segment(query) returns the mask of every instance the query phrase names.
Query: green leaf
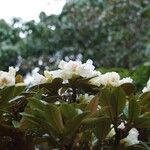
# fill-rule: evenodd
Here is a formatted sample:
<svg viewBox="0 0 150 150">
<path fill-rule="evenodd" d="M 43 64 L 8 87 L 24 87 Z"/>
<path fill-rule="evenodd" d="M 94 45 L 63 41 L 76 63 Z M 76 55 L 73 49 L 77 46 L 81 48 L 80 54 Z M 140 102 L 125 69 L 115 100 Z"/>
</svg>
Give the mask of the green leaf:
<svg viewBox="0 0 150 150">
<path fill-rule="evenodd" d="M 107 136 L 111 129 L 110 127 L 111 123 L 109 118 L 104 118 L 96 124 L 96 129 L 95 127 L 94 133 L 99 140 L 100 141 L 104 140 L 106 136 Z"/>
<path fill-rule="evenodd" d="M 18 96 L 19 95 L 26 89 L 26 85 L 24 84 L 17 84 L 15 85 L 14 96 Z"/>
<path fill-rule="evenodd" d="M 76 116 L 77 114 L 78 116 L 78 113 L 76 109 L 77 108 L 75 108 L 70 104 L 61 104 L 60 109 L 64 118 L 67 118 L 65 119 L 69 120 Z"/>
<path fill-rule="evenodd" d="M 63 143 L 65 143 L 69 141 L 71 142 L 72 139 L 78 131 L 80 126 L 81 126 L 82 120 L 86 118 L 89 113 L 87 112 L 85 112 L 76 116 L 72 119 L 69 121 L 68 122 L 65 127 L 64 129 L 63 136 Z"/>
<path fill-rule="evenodd" d="M 62 117 L 60 109 L 56 107 L 56 106 L 52 104 L 47 104 L 49 105 L 46 105 L 45 115 L 48 122 L 49 121 L 52 125 L 52 126 L 56 128 L 59 132 L 61 134 L 63 131 L 64 126 L 63 123 Z"/>
<path fill-rule="evenodd" d="M 112 112 L 113 114 L 110 103 L 111 97 L 111 91 L 109 89 L 105 88 L 103 88 L 100 93 L 99 96 L 100 101 L 98 102 L 100 102 L 100 106 L 107 108 L 106 111 L 106 112 L 108 115 L 108 117 L 109 115 L 112 120 L 113 116 Z"/>
<path fill-rule="evenodd" d="M 116 87 L 118 88 L 114 88 L 112 92 L 110 104 L 111 104 L 113 114 L 114 118 L 116 118 L 117 120 L 118 115 L 122 112 L 125 106 L 126 102 L 126 95 L 124 91 L 123 92 L 122 88 Z"/>
<path fill-rule="evenodd" d="M 138 101 L 137 101 L 135 97 L 131 97 L 129 101 L 128 116 L 128 122 L 131 123 L 135 121 L 139 116 L 141 112 L 140 106 Z"/>
<path fill-rule="evenodd" d="M 43 102 L 37 99 L 33 98 L 32 99 L 28 99 L 30 100 L 29 105 L 31 109 L 32 110 L 41 111 L 42 116 L 41 116 L 42 118 L 47 120 L 47 122 L 51 124 L 53 127 L 54 128 L 61 134 L 64 127 L 63 128 L 63 123 L 61 113 L 59 109 L 59 107 L 58 109 L 55 105 L 51 104 L 46 103 L 48 104 L 46 104 Z M 35 116 L 37 115 L 36 113 Z"/>
<path fill-rule="evenodd" d="M 5 109 L 11 106 L 12 106 L 12 104 L 8 102 L 13 98 L 15 87 L 16 86 L 10 86 L 5 88 L 1 90 L 0 91 L 0 109 Z"/>
<path fill-rule="evenodd" d="M 109 117 L 102 116 L 104 117 L 93 117 L 87 118 L 82 121 L 82 129 L 85 130 L 91 129 L 94 128 L 99 128 L 97 130 L 105 132 L 105 131 L 102 130 L 106 127 L 103 128 L 102 126 L 105 124 L 107 128 L 109 126 L 110 129 L 110 122 L 111 124 L 110 119 Z M 98 137 L 100 138 L 99 135 Z M 100 134 L 99 132 L 98 134 Z"/>
<path fill-rule="evenodd" d="M 0 91 L 0 101 L 8 101 L 12 98 L 13 98 L 14 93 L 15 89 L 15 86 L 8 86 L 10 87 L 6 87 Z"/>
<path fill-rule="evenodd" d="M 100 93 L 100 105 L 107 108 L 107 113 L 111 119 L 113 123 L 116 123 L 116 118 L 117 120 L 118 116 L 123 110 L 125 106 L 126 100 L 126 95 L 124 91 L 123 91 L 121 87 L 113 87 L 113 89 L 107 88 L 102 89 Z"/>
<path fill-rule="evenodd" d="M 145 92 L 147 93 L 143 93 L 140 97 L 139 99 L 140 105 L 143 107 L 143 111 L 147 112 L 145 111 L 150 111 L 150 92 Z"/>
<path fill-rule="evenodd" d="M 25 86 L 8 86 L 10 87 L 6 87 L 0 90 L 0 109 L 5 109 L 13 105 L 11 102 L 18 99 L 18 96 L 19 98 L 21 93 L 25 88 Z"/>
<path fill-rule="evenodd" d="M 140 116 L 142 117 L 140 117 L 134 122 L 134 126 L 137 128 L 150 128 L 150 117 Z"/>
<path fill-rule="evenodd" d="M 37 109 L 39 109 L 43 111 L 45 110 L 45 104 L 38 99 L 37 99 L 33 97 L 28 99 L 29 103 L 28 104 L 32 110 Z"/>
<path fill-rule="evenodd" d="M 94 133 L 96 136 L 100 141 L 104 139 L 109 132 L 111 128 L 110 127 L 111 121 L 110 123 L 110 118 L 108 117 L 102 116 L 104 117 L 95 117 L 87 118 L 82 121 L 82 130 L 89 130 L 93 129 L 94 131 Z"/>
</svg>

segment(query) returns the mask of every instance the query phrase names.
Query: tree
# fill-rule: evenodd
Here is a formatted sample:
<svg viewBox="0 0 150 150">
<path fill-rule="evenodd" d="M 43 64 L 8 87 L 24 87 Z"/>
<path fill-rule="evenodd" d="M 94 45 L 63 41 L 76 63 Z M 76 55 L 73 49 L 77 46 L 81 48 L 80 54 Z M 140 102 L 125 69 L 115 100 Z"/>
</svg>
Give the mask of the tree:
<svg viewBox="0 0 150 150">
<path fill-rule="evenodd" d="M 109 0 L 105 1 L 101 0 L 83 0 L 72 3 L 67 3 L 64 8 L 63 11 L 59 17 L 60 22 L 60 26 L 56 28 L 56 33 L 60 35 L 59 45 L 63 54 L 63 57 L 67 56 L 69 57 L 74 56 L 74 58 L 78 57 L 78 54 L 82 54 L 83 60 L 90 58 L 96 63 L 98 67 L 99 65 L 112 67 L 113 66 L 120 66 L 130 68 L 139 64 L 149 59 L 146 53 L 150 51 L 149 46 L 149 26 L 150 22 L 149 18 L 150 14 L 150 6 L 147 0 L 140 0 L 136 1 L 132 0 L 114 0 L 116 1 Z"/>
<path fill-rule="evenodd" d="M 3 20 L 0 20 L 0 69 L 4 69 L 4 70 L 8 68 L 8 66 L 15 66 L 13 65 L 17 64 L 17 58 L 19 54 L 18 48 L 18 44 L 21 39 L 19 35 L 20 31 L 19 28 L 15 28 L 12 26 L 8 24 Z"/>
</svg>

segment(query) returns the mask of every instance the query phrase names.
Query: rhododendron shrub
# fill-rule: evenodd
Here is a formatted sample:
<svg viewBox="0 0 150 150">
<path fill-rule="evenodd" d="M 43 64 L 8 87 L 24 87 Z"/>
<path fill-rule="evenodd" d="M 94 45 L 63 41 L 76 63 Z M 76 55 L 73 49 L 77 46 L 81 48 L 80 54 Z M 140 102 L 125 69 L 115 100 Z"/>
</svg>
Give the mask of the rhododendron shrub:
<svg viewBox="0 0 150 150">
<path fill-rule="evenodd" d="M 22 77 L 16 73 L 15 69 L 11 67 L 9 68 L 9 72 L 0 71 L 0 149 L 14 149 L 21 150 L 44 149 L 55 149 L 66 150 L 81 149 L 85 150 L 98 149 L 114 150 L 127 149 L 149 149 L 150 127 L 150 80 L 140 93 L 139 93 L 134 85 L 134 81 L 129 77 L 121 78 L 119 74 L 115 72 L 108 72 L 104 74 L 96 70 L 91 60 L 89 60 L 85 63 L 78 61 L 71 61 L 67 62 L 62 60 L 58 66 L 58 70 L 45 70 L 43 75 L 38 73 L 33 74 L 33 81 L 28 85 L 25 84 Z"/>
</svg>

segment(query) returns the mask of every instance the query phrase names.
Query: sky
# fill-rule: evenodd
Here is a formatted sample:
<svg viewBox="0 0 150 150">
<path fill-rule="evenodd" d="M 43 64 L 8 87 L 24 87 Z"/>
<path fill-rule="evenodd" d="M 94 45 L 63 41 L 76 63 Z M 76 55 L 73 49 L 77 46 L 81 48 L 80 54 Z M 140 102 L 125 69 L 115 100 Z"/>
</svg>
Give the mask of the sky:
<svg viewBox="0 0 150 150">
<path fill-rule="evenodd" d="M 59 14 L 61 11 L 64 5 L 66 0 L 0 0 L 0 19 L 4 19 L 8 22 L 11 22 L 11 20 L 13 17 L 22 18 L 22 21 L 29 21 L 33 19 L 37 21 L 39 20 L 39 15 L 41 11 L 44 11 L 47 15 L 54 14 Z"/>
</svg>

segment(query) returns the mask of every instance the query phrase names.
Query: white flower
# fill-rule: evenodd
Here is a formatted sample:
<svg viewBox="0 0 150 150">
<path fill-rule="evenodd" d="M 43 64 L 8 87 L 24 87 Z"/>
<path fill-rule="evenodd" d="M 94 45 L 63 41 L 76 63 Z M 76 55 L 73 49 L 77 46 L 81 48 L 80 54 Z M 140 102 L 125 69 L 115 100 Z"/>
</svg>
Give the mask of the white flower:
<svg viewBox="0 0 150 150">
<path fill-rule="evenodd" d="M 140 143 L 139 142 L 138 138 L 139 134 L 138 130 L 134 128 L 132 128 L 129 132 L 128 136 L 120 141 L 123 143 L 125 143 L 126 146 L 130 146 L 136 144 Z"/>
<path fill-rule="evenodd" d="M 105 86 L 110 85 L 114 86 L 115 87 L 119 86 L 120 77 L 118 73 L 114 72 L 110 72 L 106 73 L 100 76 L 100 83 Z"/>
<path fill-rule="evenodd" d="M 33 74 L 33 83 L 31 84 L 35 85 L 42 84 L 47 82 L 47 78 L 44 76 L 36 72 L 36 73 Z"/>
<path fill-rule="evenodd" d="M 73 75 L 78 75 L 77 69 L 81 66 L 81 62 L 79 61 L 74 61 L 70 60 L 69 62 L 66 62 L 62 60 L 59 64 L 58 67 L 61 69 L 62 73 L 61 71 L 62 75 L 61 78 L 65 79 L 63 80 L 71 79 Z"/>
<path fill-rule="evenodd" d="M 51 73 L 53 78 L 61 78 L 65 80 L 67 80 L 70 76 L 71 75 L 67 75 L 69 74 L 63 70 L 59 69 L 60 70 L 50 71 L 50 73 Z"/>
<path fill-rule="evenodd" d="M 45 70 L 44 72 L 44 76 L 36 72 L 37 73 L 33 73 L 33 80 L 32 85 L 36 85 L 46 83 L 51 83 L 52 82 L 54 78 L 62 78 L 63 74 L 62 70 L 58 69 L 60 70 L 50 71 Z"/>
<path fill-rule="evenodd" d="M 119 81 L 119 85 L 121 85 L 127 83 L 132 83 L 133 81 L 133 79 L 129 77 L 125 77 L 127 78 L 124 78 Z"/>
<path fill-rule="evenodd" d="M 87 94 L 82 95 L 84 94 L 80 94 L 79 99 L 82 100 L 89 102 L 94 98 L 94 95 L 90 95 L 86 93 Z"/>
<path fill-rule="evenodd" d="M 75 75 L 82 76 L 80 77 L 88 78 L 98 75 L 98 72 L 94 70 L 96 68 L 93 65 L 93 64 L 92 60 L 87 60 L 87 62 L 83 64 L 79 61 L 74 61 L 70 60 L 69 62 L 66 62 L 62 60 L 59 64 L 59 66 L 58 66 L 61 70 L 62 71 L 61 74 L 62 75 L 61 78 L 63 78 L 65 80 L 70 79 Z"/>
<path fill-rule="evenodd" d="M 15 78 L 16 72 L 15 68 L 11 67 L 9 67 L 9 71 L 8 72 L 0 71 L 0 88 L 2 88 L 6 86 L 16 85 L 15 84 Z"/>
<path fill-rule="evenodd" d="M 44 72 L 44 76 L 49 80 L 51 81 L 52 79 L 52 75 L 49 71 L 45 70 Z"/>
<path fill-rule="evenodd" d="M 52 81 L 54 78 L 61 78 L 62 76 L 62 72 L 63 74 L 62 70 L 58 69 L 60 70 L 48 71 L 44 71 L 44 76 L 48 79 Z"/>
<path fill-rule="evenodd" d="M 125 129 L 125 126 L 123 122 L 121 122 L 121 123 L 117 128 L 122 130 Z"/>
<path fill-rule="evenodd" d="M 88 78 L 98 75 L 98 73 L 99 72 L 95 71 L 95 66 L 94 68 L 92 60 L 87 60 L 87 62 L 81 65 L 78 69 L 79 70 L 77 70 L 79 75 L 83 77 Z"/>
<path fill-rule="evenodd" d="M 96 72 L 98 73 L 98 76 L 91 79 L 89 82 L 94 85 L 99 86 L 101 85 L 101 73 L 100 72 Z"/>
<path fill-rule="evenodd" d="M 107 72 L 107 73 L 100 75 L 97 76 L 99 77 L 96 77 L 90 80 L 91 84 L 93 84 L 97 86 L 103 85 L 104 86 L 110 85 L 116 87 L 117 87 L 125 83 L 132 83 L 133 81 L 134 80 L 129 77 L 121 79 L 120 80 L 120 75 L 118 73 L 114 72 Z"/>
<path fill-rule="evenodd" d="M 145 92 L 149 92 L 150 90 L 150 78 L 147 83 L 147 86 L 143 88 L 142 92 L 145 93 Z"/>
</svg>

